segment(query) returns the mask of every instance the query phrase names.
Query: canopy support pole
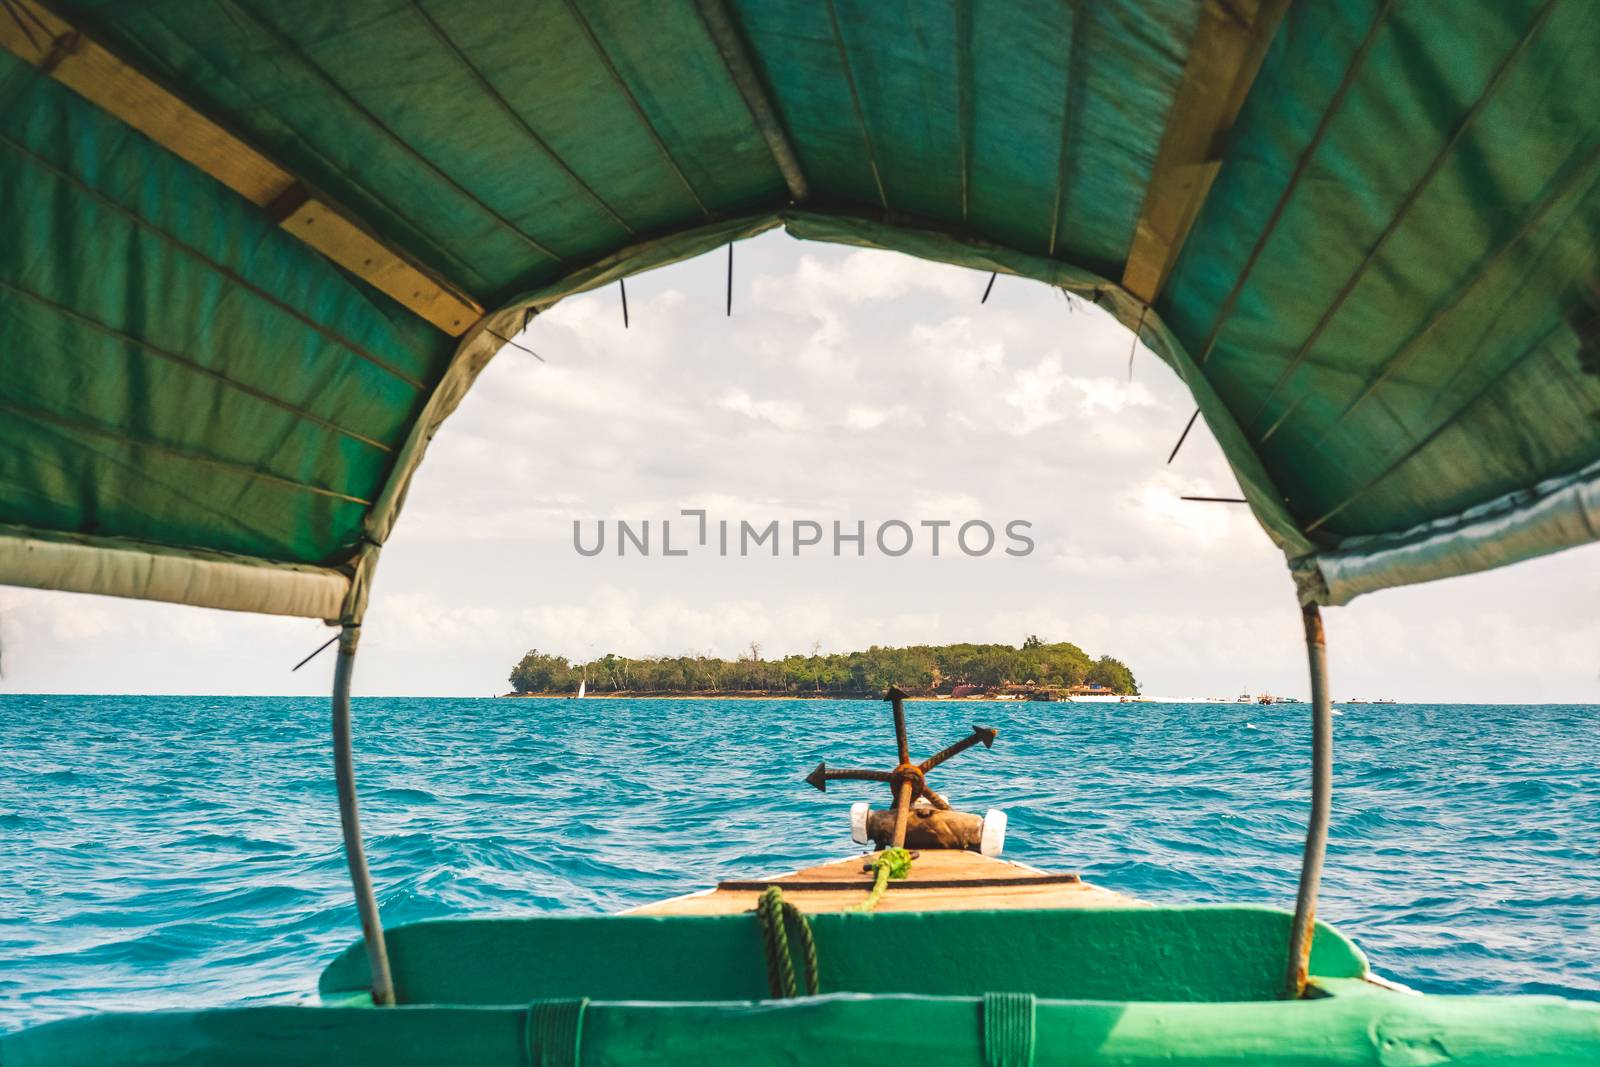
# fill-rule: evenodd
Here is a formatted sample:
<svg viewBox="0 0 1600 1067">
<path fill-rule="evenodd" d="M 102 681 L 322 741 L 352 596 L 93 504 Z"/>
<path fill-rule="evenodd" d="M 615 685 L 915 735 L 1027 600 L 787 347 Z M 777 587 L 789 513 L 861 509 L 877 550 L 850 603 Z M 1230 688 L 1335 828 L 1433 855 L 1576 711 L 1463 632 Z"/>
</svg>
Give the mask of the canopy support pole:
<svg viewBox="0 0 1600 1067">
<path fill-rule="evenodd" d="M 1312 710 L 1312 801 L 1290 943 L 1285 992 L 1290 999 L 1302 996 L 1307 983 L 1319 887 L 1326 849 L 1331 803 L 1332 747 L 1331 698 L 1329 693 L 1326 643 L 1320 608 L 1315 603 L 1303 605 L 1302 610 L 1310 673 Z"/>
<path fill-rule="evenodd" d="M 350 873 L 372 977 L 371 993 L 375 1006 L 391 1005 L 396 1001 L 379 911 L 363 846 L 353 766 L 350 695 L 355 655 L 360 632 L 358 625 L 344 625 L 340 631 L 332 698 L 332 724 L 334 763 L 344 849 Z"/>
<path fill-rule="evenodd" d="M 746 44 L 723 0 L 697 0 L 696 7 L 733 83 L 743 99 L 795 203 L 804 202 L 809 196 L 809 188 L 797 155 Z"/>
</svg>

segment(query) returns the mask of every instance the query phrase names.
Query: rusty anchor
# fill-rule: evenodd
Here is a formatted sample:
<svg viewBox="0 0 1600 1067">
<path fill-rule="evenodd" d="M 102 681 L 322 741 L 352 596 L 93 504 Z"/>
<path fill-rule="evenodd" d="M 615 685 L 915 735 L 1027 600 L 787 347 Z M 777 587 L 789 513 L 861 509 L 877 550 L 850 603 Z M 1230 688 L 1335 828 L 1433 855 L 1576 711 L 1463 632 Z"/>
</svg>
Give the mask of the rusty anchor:
<svg viewBox="0 0 1600 1067">
<path fill-rule="evenodd" d="M 868 781 L 888 784 L 893 798 L 893 809 L 874 811 L 859 803 L 852 808 L 852 831 L 859 844 L 871 841 L 879 847 L 910 847 L 932 849 L 970 849 L 996 856 L 1003 844 L 1005 813 L 993 810 L 983 816 L 954 810 L 947 799 L 927 784 L 927 773 L 978 744 L 991 748 L 999 731 L 975 724 L 971 733 L 920 762 L 911 761 L 904 706 L 907 694 L 892 684 L 885 692 L 884 700 L 892 705 L 898 760 L 892 771 L 830 767 L 823 760 L 805 778 L 806 783 L 825 793 L 829 781 Z"/>
</svg>

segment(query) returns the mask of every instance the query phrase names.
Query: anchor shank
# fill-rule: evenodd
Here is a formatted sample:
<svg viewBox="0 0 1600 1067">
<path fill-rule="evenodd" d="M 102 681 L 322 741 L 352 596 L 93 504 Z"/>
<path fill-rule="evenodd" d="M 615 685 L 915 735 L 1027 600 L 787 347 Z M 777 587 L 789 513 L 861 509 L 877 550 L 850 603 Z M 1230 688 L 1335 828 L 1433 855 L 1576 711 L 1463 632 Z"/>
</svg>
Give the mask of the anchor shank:
<svg viewBox="0 0 1600 1067">
<path fill-rule="evenodd" d="M 904 700 L 905 694 L 896 687 L 890 687 L 887 694 L 891 702 L 894 720 L 899 764 L 904 765 L 910 763 L 908 738 L 904 710 Z"/>
<path fill-rule="evenodd" d="M 900 783 L 896 788 L 896 799 L 895 820 L 892 841 L 892 848 L 904 848 L 909 812 L 913 792 L 911 782 L 907 780 Z"/>
</svg>

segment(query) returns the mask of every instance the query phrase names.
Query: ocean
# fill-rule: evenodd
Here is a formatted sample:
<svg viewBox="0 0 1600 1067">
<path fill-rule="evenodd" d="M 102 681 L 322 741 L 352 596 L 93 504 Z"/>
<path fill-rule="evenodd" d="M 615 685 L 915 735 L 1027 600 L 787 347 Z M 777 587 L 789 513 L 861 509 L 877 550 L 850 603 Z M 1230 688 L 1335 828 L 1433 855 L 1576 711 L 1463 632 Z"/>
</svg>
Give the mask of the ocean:
<svg viewBox="0 0 1600 1067">
<path fill-rule="evenodd" d="M 341 850 L 324 699 L 0 695 L 0 1031 L 90 1011 L 307 1000 L 321 968 L 358 933 Z M 857 701 L 367 699 L 355 701 L 357 773 L 368 846 L 386 925 L 438 917 L 610 911 L 703 887 L 718 879 L 759 876 L 850 854 L 848 804 L 887 799 L 883 787 L 842 782 L 819 794 L 801 780 L 817 762 L 887 768 L 895 751 L 887 705 Z M 1336 720 L 1334 818 L 1320 916 L 1352 935 L 1382 975 L 1431 993 L 1549 993 L 1600 1001 L 1600 707 L 1348 705 Z M 930 778 L 960 809 L 1008 811 L 1007 857 L 1086 878 L 1155 903 L 1255 903 L 1292 908 L 1308 798 L 1308 706 L 923 703 L 908 704 L 913 755 L 927 755 L 981 723 L 1001 730 L 995 748 L 961 755 Z"/>
</svg>

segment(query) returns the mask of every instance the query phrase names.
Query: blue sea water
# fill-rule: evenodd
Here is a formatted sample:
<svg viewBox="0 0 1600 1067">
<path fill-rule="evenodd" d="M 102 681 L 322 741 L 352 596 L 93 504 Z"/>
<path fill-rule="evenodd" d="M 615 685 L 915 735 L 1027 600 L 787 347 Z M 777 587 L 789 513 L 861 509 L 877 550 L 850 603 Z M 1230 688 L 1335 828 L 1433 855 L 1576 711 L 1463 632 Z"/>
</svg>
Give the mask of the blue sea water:
<svg viewBox="0 0 1600 1067">
<path fill-rule="evenodd" d="M 357 931 L 341 850 L 323 699 L 3 696 L 0 715 L 0 1031 L 88 1011 L 307 999 L 321 968 Z M 866 784 L 817 793 L 801 781 L 815 762 L 886 766 L 894 753 L 886 706 L 872 702 L 373 699 L 356 701 L 357 761 L 367 839 L 386 924 L 436 917 L 612 910 L 703 887 L 716 879 L 773 872 L 849 854 L 847 804 L 882 797 Z M 1335 816 L 1321 915 L 1355 937 L 1380 973 L 1427 992 L 1554 993 L 1600 1001 L 1600 707 L 1350 705 L 1336 721 Z M 1156 902 L 1249 902 L 1291 907 L 1308 796 L 1306 706 L 983 704 L 910 704 L 913 752 L 930 753 L 980 721 L 1002 730 L 997 746 L 953 760 L 933 780 L 960 808 L 1009 810 L 1008 856 L 1048 868 L 1081 870 L 1089 880 Z"/>
</svg>

